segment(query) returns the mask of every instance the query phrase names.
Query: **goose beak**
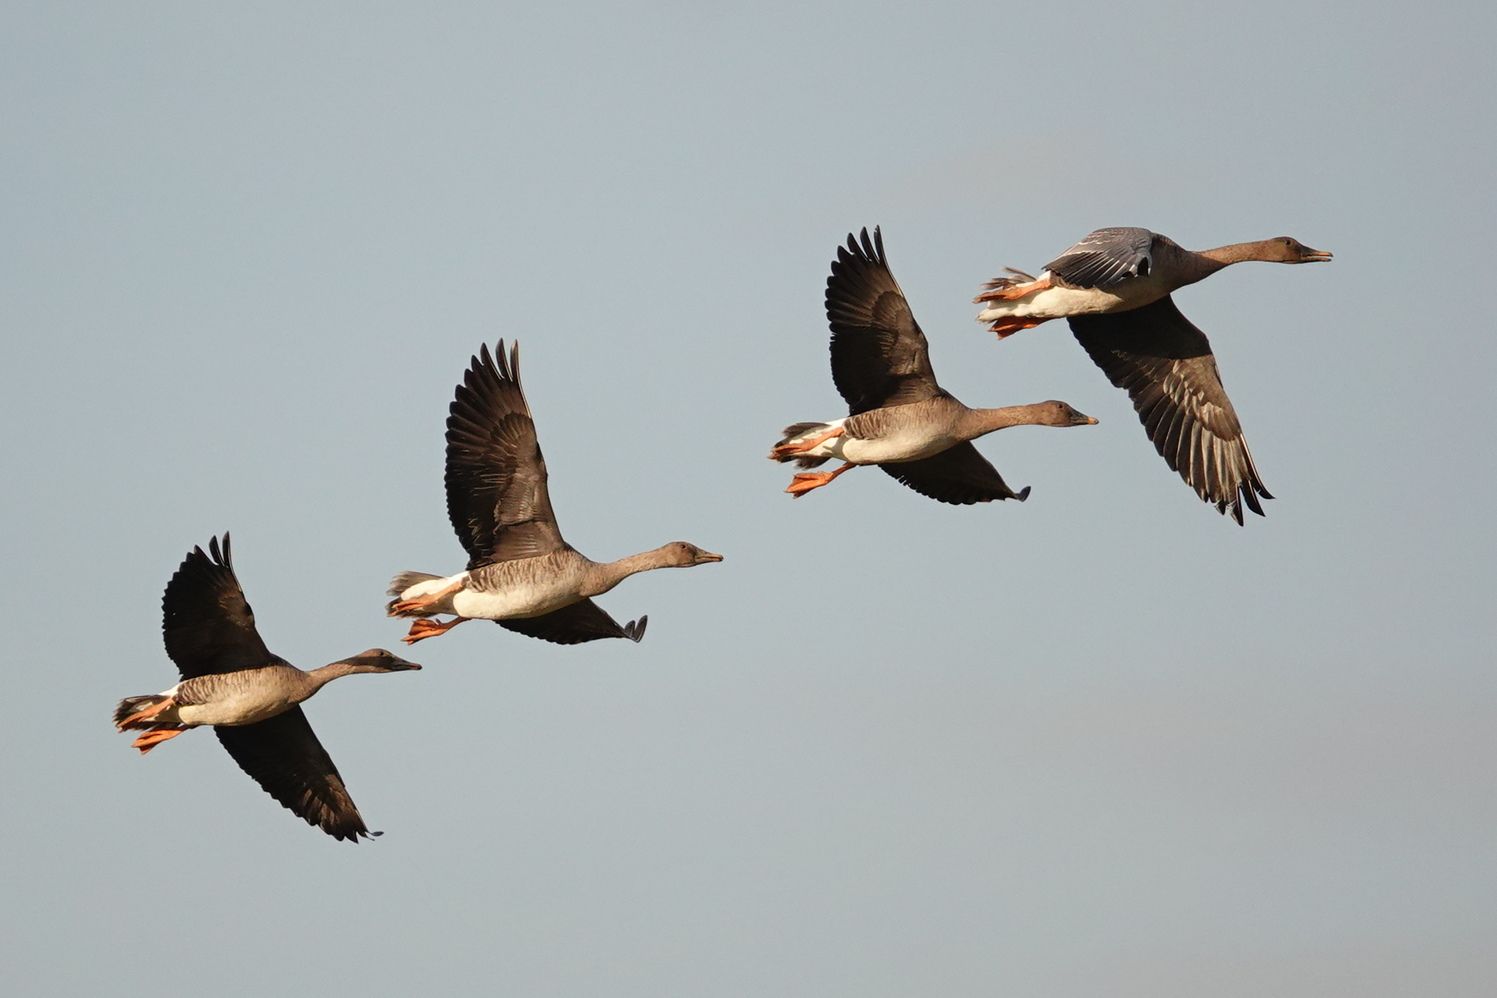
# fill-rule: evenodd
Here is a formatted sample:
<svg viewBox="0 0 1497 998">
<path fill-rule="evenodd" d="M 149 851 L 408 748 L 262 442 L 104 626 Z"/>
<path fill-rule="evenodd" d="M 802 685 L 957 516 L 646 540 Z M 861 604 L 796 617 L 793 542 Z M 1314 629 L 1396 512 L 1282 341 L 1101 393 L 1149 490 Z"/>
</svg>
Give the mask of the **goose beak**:
<svg viewBox="0 0 1497 998">
<path fill-rule="evenodd" d="M 723 561 L 723 555 L 702 550 L 697 553 L 694 564 L 714 563 Z"/>
<path fill-rule="evenodd" d="M 1333 254 L 1328 251 L 1317 250 L 1306 247 L 1301 255 L 1301 262 L 1327 262 L 1333 260 Z"/>
</svg>

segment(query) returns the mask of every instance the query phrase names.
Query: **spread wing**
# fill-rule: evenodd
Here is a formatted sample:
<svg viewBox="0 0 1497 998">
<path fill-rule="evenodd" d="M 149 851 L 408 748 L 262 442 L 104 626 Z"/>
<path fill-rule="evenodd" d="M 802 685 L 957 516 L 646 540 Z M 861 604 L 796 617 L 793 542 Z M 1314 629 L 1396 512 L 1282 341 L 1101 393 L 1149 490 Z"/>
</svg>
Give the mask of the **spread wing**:
<svg viewBox="0 0 1497 998">
<path fill-rule="evenodd" d="M 501 339 L 492 358 L 485 343 L 457 387 L 447 423 L 446 489 L 449 519 L 469 557 L 469 570 L 484 564 L 538 556 L 565 548 L 549 500 L 546 466 L 538 444 L 534 423 L 519 380 L 517 342 L 507 357 Z"/>
<path fill-rule="evenodd" d="M 166 649 L 184 679 L 265 666 L 279 660 L 270 653 L 256 629 L 253 614 L 232 568 L 229 533 L 224 533 L 221 548 L 217 537 L 211 538 L 207 553 L 195 546 L 168 583 L 163 596 L 163 632 Z"/>
<path fill-rule="evenodd" d="M 575 644 L 605 638 L 627 638 L 636 642 L 642 639 L 647 623 L 647 615 L 621 626 L 605 611 L 589 598 L 538 617 L 509 619 L 495 621 L 502 626 L 514 632 L 560 644 Z"/>
<path fill-rule="evenodd" d="M 1110 288 L 1135 277 L 1148 276 L 1153 266 L 1152 253 L 1156 235 L 1149 230 L 1135 227 L 1111 227 L 1094 231 L 1045 266 L 1052 275 L 1066 285 L 1083 288 Z"/>
<path fill-rule="evenodd" d="M 854 415 L 871 409 L 920 401 L 945 394 L 936 382 L 928 356 L 928 344 L 886 262 L 880 230 L 876 227 L 871 242 L 865 227 L 856 241 L 850 234 L 846 247 L 839 247 L 827 281 L 825 304 L 831 331 L 831 360 L 834 383 Z"/>
<path fill-rule="evenodd" d="M 319 742 L 299 706 L 266 720 L 248 725 L 214 727 L 220 741 L 242 770 L 283 806 L 336 839 L 353 841 L 378 834 L 369 832 L 333 762 Z"/>
<path fill-rule="evenodd" d="M 1258 498 L 1271 499 L 1256 469 L 1234 409 L 1222 385 L 1206 335 L 1185 318 L 1168 296 L 1147 306 L 1123 312 L 1069 318 L 1074 335 L 1115 386 L 1126 389 L 1149 436 L 1164 459 L 1200 497 L 1243 524 L 1243 503 L 1256 514 L 1264 515 Z"/>
<path fill-rule="evenodd" d="M 1008 487 L 992 464 L 978 452 L 971 442 L 963 442 L 933 456 L 915 461 L 878 465 L 881 469 L 918 493 L 942 502 L 964 505 L 1003 499 L 1026 500 L 1030 491 L 1029 486 L 1016 493 Z"/>
</svg>

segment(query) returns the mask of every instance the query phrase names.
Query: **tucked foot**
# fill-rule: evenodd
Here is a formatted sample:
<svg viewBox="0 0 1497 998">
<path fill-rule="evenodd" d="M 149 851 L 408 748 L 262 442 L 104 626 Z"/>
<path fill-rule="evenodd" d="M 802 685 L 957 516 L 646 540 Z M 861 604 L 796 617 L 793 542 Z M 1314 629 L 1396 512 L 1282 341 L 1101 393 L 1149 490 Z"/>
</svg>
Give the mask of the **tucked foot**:
<svg viewBox="0 0 1497 998">
<path fill-rule="evenodd" d="M 127 716 L 117 722 L 117 730 L 123 731 L 140 721 L 146 721 L 154 718 L 176 703 L 172 698 L 166 698 L 159 702 Z"/>
<path fill-rule="evenodd" d="M 840 475 L 854 467 L 854 464 L 845 464 L 831 472 L 816 472 L 798 473 L 794 475 L 791 483 L 785 491 L 794 497 L 799 498 L 809 492 L 828 484 Z"/>
<path fill-rule="evenodd" d="M 413 644 L 421 640 L 442 634 L 461 623 L 470 618 L 455 617 L 450 621 L 442 622 L 426 618 L 419 619 L 413 622 L 407 635 L 401 639 L 404 643 Z"/>
<path fill-rule="evenodd" d="M 438 591 L 421 595 L 408 600 L 400 600 L 392 601 L 387 607 L 387 613 L 392 616 L 428 608 L 463 589 L 463 584 L 460 580 Z"/>
<path fill-rule="evenodd" d="M 175 728 L 173 729 L 160 729 L 147 732 L 141 735 L 132 743 L 132 747 L 139 749 L 142 755 L 146 754 L 152 749 L 163 742 L 181 735 L 185 729 Z"/>
<path fill-rule="evenodd" d="M 1033 328 L 1049 320 L 1045 318 L 1037 318 L 1010 316 L 995 320 L 989 328 L 1000 340 L 1026 329 Z"/>
<path fill-rule="evenodd" d="M 996 278 L 986 283 L 984 292 L 973 299 L 974 302 L 1012 301 L 1024 298 L 1034 293 L 1054 287 L 1050 276 L 1039 279 L 1031 279 L 1020 281 L 1013 278 Z M 1029 278 L 1020 272 L 1012 272 L 1022 277 Z"/>
<path fill-rule="evenodd" d="M 837 427 L 810 439 L 784 443 L 777 445 L 772 449 L 771 458 L 781 460 L 793 455 L 808 452 L 828 440 L 844 434 L 846 430 L 842 427 Z"/>
</svg>

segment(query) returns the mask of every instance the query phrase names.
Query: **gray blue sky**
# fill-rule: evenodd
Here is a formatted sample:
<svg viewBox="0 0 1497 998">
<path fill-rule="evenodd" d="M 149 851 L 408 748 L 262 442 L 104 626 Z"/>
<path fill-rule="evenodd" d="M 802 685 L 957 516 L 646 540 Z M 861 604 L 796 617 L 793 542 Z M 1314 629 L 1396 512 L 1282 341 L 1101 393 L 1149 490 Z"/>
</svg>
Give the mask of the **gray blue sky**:
<svg viewBox="0 0 1497 998">
<path fill-rule="evenodd" d="M 774 4 L 720 14 L 694 5 L 530 7 L 11 3 L 0 14 L 0 260 L 10 721 L 0 923 L 9 980 L 26 993 L 156 995 L 168 979 L 239 993 L 858 996 L 1490 994 L 1497 913 L 1490 428 L 1494 21 L 1475 5 L 1427 3 L 1414 18 L 1353 4 L 1196 5 Z M 647 640 L 559 649 L 477 623 L 417 647 L 423 673 L 345 680 L 307 706 L 379 842 L 337 845 L 280 809 L 201 731 L 140 759 L 107 723 L 115 699 L 175 682 L 159 638 L 161 589 L 187 549 L 231 528 L 240 575 L 271 648 L 307 667 L 401 636 L 380 605 L 395 570 L 461 568 L 442 502 L 442 427 L 452 387 L 480 342 L 518 337 L 562 530 L 584 552 L 607 559 L 682 537 L 727 555 L 724 565 L 636 577 L 600 601 L 622 619 L 650 613 Z M 1130 408 L 1057 323 L 998 342 L 973 321 L 972 293 L 1005 265 L 1035 268 L 1092 227 L 1147 225 L 1193 248 L 1286 233 L 1337 254 L 1326 267 L 1239 266 L 1176 297 L 1212 341 L 1274 503 L 1241 530 L 1197 501 L 1152 451 Z M 782 424 L 843 414 L 829 374 L 821 291 L 834 249 L 850 230 L 878 223 L 945 385 L 972 405 L 1064 399 L 1102 420 L 1095 429 L 1002 431 L 979 445 L 1029 503 L 943 508 L 865 470 L 799 502 L 781 494 L 789 473 L 762 458 Z"/>
</svg>

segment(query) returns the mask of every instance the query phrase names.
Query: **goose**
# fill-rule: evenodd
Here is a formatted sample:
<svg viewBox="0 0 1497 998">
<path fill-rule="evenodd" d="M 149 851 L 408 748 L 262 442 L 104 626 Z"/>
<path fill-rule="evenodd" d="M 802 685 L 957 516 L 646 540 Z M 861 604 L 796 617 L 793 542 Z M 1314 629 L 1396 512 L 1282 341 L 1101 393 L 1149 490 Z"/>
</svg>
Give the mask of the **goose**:
<svg viewBox="0 0 1497 998">
<path fill-rule="evenodd" d="M 1038 278 L 1008 267 L 1009 276 L 991 279 L 974 301 L 987 306 L 976 317 L 1001 339 L 1054 318 L 1066 317 L 1077 340 L 1114 385 L 1127 391 L 1151 440 L 1164 460 L 1204 500 L 1243 525 L 1243 504 L 1257 515 L 1265 515 L 1259 499 L 1272 499 L 1253 461 L 1234 408 L 1223 387 L 1207 336 L 1182 314 L 1170 297 L 1174 290 L 1198 282 L 1226 266 L 1250 260 L 1294 264 L 1330 261 L 1332 253 L 1313 249 L 1288 235 L 1191 252 L 1167 237 L 1140 227 L 1117 227 L 1095 230 L 1045 266 Z"/>
<path fill-rule="evenodd" d="M 648 616 L 620 625 L 591 599 L 612 589 L 627 577 L 648 570 L 721 562 L 722 556 L 681 540 L 611 562 L 596 563 L 575 550 L 561 537 L 549 499 L 546 464 L 539 448 L 533 418 L 520 381 L 518 342 L 507 355 L 502 338 L 492 356 L 484 343 L 456 390 L 447 423 L 445 481 L 449 519 L 469 558 L 466 570 L 447 577 L 404 571 L 391 581 L 387 611 L 390 616 L 416 617 L 403 641 L 409 644 L 442 634 L 468 619 L 491 619 L 509 630 L 551 642 L 571 644 L 606 638 L 643 639 Z M 455 615 L 445 623 L 430 619 L 441 614 Z"/>
<path fill-rule="evenodd" d="M 132 744 L 143 756 L 162 743 L 198 726 L 212 725 L 219 740 L 241 769 L 287 809 L 337 839 L 353 842 L 382 834 L 369 831 L 333 762 L 317 738 L 299 705 L 334 679 L 353 674 L 418 670 L 422 667 L 378 648 L 305 672 L 267 650 L 232 566 L 230 536 L 225 532 L 221 547 L 216 536 L 210 540 L 207 552 L 195 546 L 169 581 L 163 597 L 163 635 L 168 656 L 178 667 L 183 681 L 160 694 L 126 697 L 113 713 L 117 731 L 143 731 Z"/>
<path fill-rule="evenodd" d="M 849 416 L 826 422 L 803 422 L 787 426 L 768 458 L 812 469 L 835 457 L 845 462 L 833 471 L 796 473 L 786 491 L 798 499 L 859 465 L 875 465 L 917 493 L 944 503 L 961 504 L 1028 498 L 1029 486 L 1015 493 L 970 441 L 994 431 L 1015 425 L 1078 426 L 1098 423 L 1061 400 L 980 410 L 968 408 L 938 385 L 928 357 L 928 343 L 888 265 L 879 227 L 870 238 L 866 228 L 839 248 L 826 285 L 825 304 L 831 332 L 831 364 L 834 383 L 849 407 Z"/>
</svg>

